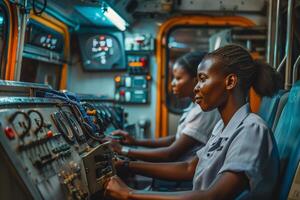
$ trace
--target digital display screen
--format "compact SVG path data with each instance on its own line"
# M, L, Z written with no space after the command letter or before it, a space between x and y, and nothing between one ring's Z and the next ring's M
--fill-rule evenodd
M64 40L64 36L60 33L50 28L31 20L30 20L27 25L25 38L26 44L30 44L36 46L50 50L58 52L62 52L63 48Z
M93 71L108 71L121 70L125 70L127 67L125 60L125 54L123 40L123 33L121 32L113 31L105 33L100 32L96 30L96 33L90 33L94 31L89 30L89 33L79 33L78 36L82 57L84 70Z

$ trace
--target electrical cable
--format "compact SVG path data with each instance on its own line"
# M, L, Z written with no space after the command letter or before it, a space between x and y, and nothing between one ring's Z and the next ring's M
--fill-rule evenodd
M43 1L43 5L41 9L39 10L37 10L36 5L36 0L32 0L32 6L34 14L39 15L41 15L45 10L47 6L47 0L45 0Z

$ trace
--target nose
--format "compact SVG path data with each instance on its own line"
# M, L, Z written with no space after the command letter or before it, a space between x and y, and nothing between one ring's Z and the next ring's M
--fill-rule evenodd
M195 86L193 92L194 90L195 95L196 94L199 92L200 86L199 81Z

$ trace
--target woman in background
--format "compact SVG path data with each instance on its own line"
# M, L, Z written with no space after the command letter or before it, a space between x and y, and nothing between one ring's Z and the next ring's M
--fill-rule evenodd
M127 132L120 130L113 132L112 135L117 136L121 136L124 138L121 142L125 147L116 142L112 142L111 146L116 153L132 158L146 161L157 162L164 162L184 160L195 155L196 151L203 147L205 145L209 138L213 128L220 118L219 112L215 109L210 112L203 112L199 106L193 102L194 100L194 95L193 90L197 82L197 67L203 58L205 54L197 52L190 52L178 58L175 62L172 69L173 75L173 79L171 84L173 93L179 98L190 98L192 101L189 107L185 109L179 121L176 134L171 136L154 140L150 139L136 140ZM151 147L147 149L137 149L126 147L129 145L134 145L136 146Z

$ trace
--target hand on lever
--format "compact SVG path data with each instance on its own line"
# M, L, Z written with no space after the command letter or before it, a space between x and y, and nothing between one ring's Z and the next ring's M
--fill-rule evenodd
M121 145L117 142L112 140L111 142L110 140L110 147L112 151L120 155L122 155L122 145Z
M128 200L130 194L133 190L126 185L119 177L115 176L112 176L107 184L106 188L105 195L112 198L113 199L124 200Z
M111 135L114 136L119 136L123 138L120 141L121 144L130 145L135 145L136 143L135 137L134 139L128 132L121 130L116 130L112 132Z

